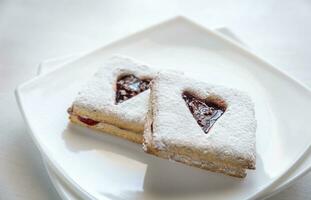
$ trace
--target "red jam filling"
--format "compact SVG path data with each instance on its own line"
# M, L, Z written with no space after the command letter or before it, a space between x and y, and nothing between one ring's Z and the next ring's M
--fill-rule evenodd
M199 125L203 130L206 134L207 134L216 121L220 118L225 111L226 108L225 108L223 100L217 99L217 100L205 100L200 99L187 92L182 93L182 97L186 103L193 116ZM216 101L218 100L220 102L219 103Z
M96 121L92 119L83 117L82 116L78 116L79 121L80 121L90 126L93 126L99 123L99 121Z
M116 85L116 104L121 103L131 98L148 89L149 89L150 79L140 79L137 77L131 74L132 75L126 75L118 79Z

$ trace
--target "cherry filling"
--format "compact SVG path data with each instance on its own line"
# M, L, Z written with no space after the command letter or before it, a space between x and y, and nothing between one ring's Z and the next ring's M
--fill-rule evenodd
M90 126L93 126L99 123L99 121L96 121L92 119L84 117L77 115L78 120ZM73 113L73 108L72 106L67 109L68 114L72 115Z
M80 121L90 126L93 126L99 123L99 121L96 121L89 118L81 117L83 116L78 116L79 121Z
M187 92L182 93L182 97L186 103L193 116L197 122L201 127L205 133L206 134L207 134L213 125L221 116L225 111L226 107L225 106L224 101L218 98L212 99L202 100L194 96Z
M131 74L132 75L127 75L122 77L117 80L116 87L116 104L121 103L131 98L148 89L149 89L150 79L145 79L143 80Z

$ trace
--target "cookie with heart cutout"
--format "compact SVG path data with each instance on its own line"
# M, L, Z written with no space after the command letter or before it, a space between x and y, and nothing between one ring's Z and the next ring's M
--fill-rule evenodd
M149 91L149 84L155 75L157 73L146 65L129 57L121 56L114 56L109 59L100 67L98 71L81 90L78 94L72 105L68 110L70 120L74 123L127 139L137 143L142 143L143 139L143 133L146 113L148 108Z
M256 122L253 102L247 94L238 90L210 84L191 79L181 75L165 73L159 73L152 81L148 112L145 127L143 148L146 152L157 156L216 172L219 172L228 175L242 178L246 176L246 169L255 169L256 155L256 149L255 144L256 136Z

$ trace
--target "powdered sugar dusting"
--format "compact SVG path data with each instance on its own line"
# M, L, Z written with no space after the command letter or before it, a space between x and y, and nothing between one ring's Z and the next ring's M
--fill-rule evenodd
M98 113L107 116L111 115L123 121L140 124L143 127L148 105L148 101L150 90L147 90L132 98L118 105L115 104L115 97L116 93L115 88L118 77L125 75L132 74L143 79L145 78L152 79L156 73L146 65L128 57L120 56L114 56L106 61L99 69L97 73L92 78L82 89L78 94L76 99L73 103L75 107L81 107L90 111L94 110Z
M154 146L159 150L163 150L167 149L167 145L172 145L189 148L194 148L200 151L204 154L210 153L224 160L228 158L239 160L246 160L254 165L255 161L255 141L256 123L253 103L247 94L238 90L209 84L190 79L183 76L173 75L162 73L153 80L152 90L153 122L153 131L152 138ZM211 95L219 96L226 102L227 106L226 110L223 115L219 118L210 130L206 135L193 117L181 95L184 91L188 91L200 98L204 99ZM150 135L146 134L146 140L150 140Z

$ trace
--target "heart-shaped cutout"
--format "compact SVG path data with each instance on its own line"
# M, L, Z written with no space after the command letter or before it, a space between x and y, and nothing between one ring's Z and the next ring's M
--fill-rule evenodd
M226 109L226 103L220 98L215 96L211 96L208 98L204 100L196 97L188 92L183 92L182 97L186 103L190 111L197 122L202 129L207 134L216 121L220 118L225 111Z
M116 100L115 98L116 104L117 104L121 103L135 96L148 89L149 89L150 79L141 79L137 77L132 74L128 74L130 75L126 75L119 78L116 83Z

